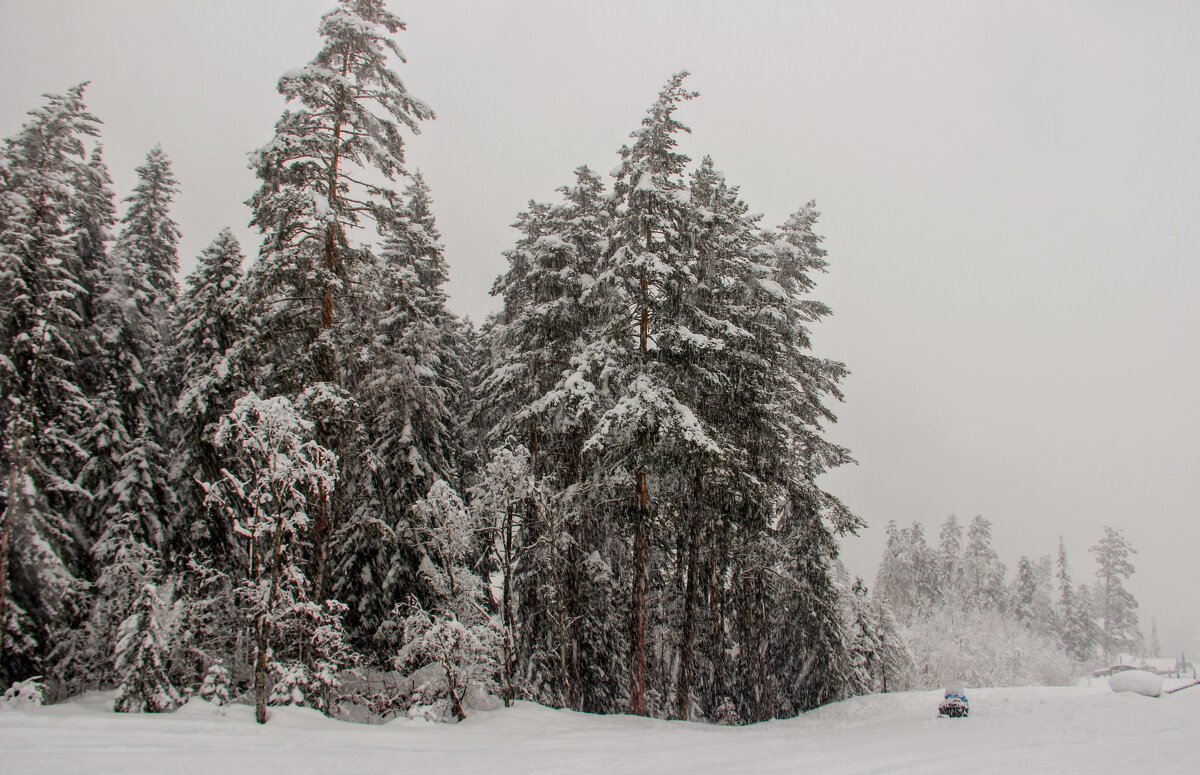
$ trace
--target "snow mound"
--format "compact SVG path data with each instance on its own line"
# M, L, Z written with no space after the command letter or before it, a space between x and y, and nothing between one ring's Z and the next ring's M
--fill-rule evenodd
M1159 697L1163 691L1163 679L1157 675L1143 670L1129 670L1116 673L1109 677L1108 683L1113 692L1133 692L1151 697Z

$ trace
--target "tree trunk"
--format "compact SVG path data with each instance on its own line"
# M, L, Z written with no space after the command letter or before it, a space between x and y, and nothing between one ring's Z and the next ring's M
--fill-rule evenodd
M647 477L645 472L638 472L638 506L635 523L633 568L634 572L631 607L631 667L630 712L635 715L646 715L645 696L646 670L646 618L648 543L647 534L648 508Z
M268 614L260 614L256 629L256 655L254 676L256 719L257 723L264 725L267 721L266 690L267 654L269 645L268 624Z
M452 710L457 720L460 721L465 720L466 714L461 702L461 697L457 688L456 673L449 667L443 665L446 675L448 691L452 706Z
M503 616L505 633L504 650L504 701L506 706L512 706L514 698L513 677L515 667L514 643L515 613L513 604L512 585L513 562L512 553L512 543L514 539L513 524L513 507L510 503L506 508L503 542L504 560L504 576L502 596Z
M722 602L722 577L723 561L718 549L715 526L710 524L706 532L706 541L709 547L708 580L708 596L710 627L709 657L712 661L710 668L710 710L719 706L726 694L724 678L724 622Z
M694 647L694 636L697 602L699 551L699 521L693 513L689 526L686 567L686 578L684 594L684 617L681 637L680 656L680 665L676 695L677 703L677 718L687 721L690 717L690 700L693 681Z

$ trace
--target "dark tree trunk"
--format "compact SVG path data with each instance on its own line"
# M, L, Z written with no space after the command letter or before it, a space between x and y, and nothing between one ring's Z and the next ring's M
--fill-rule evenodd
M681 720L688 720L690 716L690 700L693 682L694 650L694 637L697 603L699 552L699 521L693 513L688 530L687 542L686 577L684 595L684 616L681 635L680 660L676 698L677 702L677 717Z

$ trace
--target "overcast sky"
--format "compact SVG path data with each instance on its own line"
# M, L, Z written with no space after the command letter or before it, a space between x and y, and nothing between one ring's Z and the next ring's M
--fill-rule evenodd
M410 28L399 39L411 62L399 68L410 89L439 114L409 146L409 160L431 183L451 270L451 306L477 320L497 306L487 293L515 233L508 226L529 198L548 199L581 162L607 173L616 163L616 152L671 72L688 68L700 97L680 112L694 131L683 147L696 158L709 152L750 205L775 224L810 197L818 200L831 266L816 292L836 313L816 331L819 352L846 361L852 371L833 438L851 448L860 464L824 481L871 525L843 546L849 570L872 581L887 520L923 521L930 535L948 513L992 519L996 544L1011 571L1019 554L1051 554L1063 534L1079 582L1094 568L1086 551L1106 523L1123 528L1139 551L1133 582L1146 632L1154 615L1166 649L1200 652L1200 362L1197 345L1200 328L1200 4L1193 2L567 2L436 2L391 3ZM147 149L161 141L182 184L177 206L185 268L222 226L230 224L254 253L245 200L255 188L244 154L267 140L283 104L273 88L280 73L309 61L317 49L316 24L330 0L0 0L0 136L13 135L42 95L89 79L88 105L104 122L103 143L121 197Z

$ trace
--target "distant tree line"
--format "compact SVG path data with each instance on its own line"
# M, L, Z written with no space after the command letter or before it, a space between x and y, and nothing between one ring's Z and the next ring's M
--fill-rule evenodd
M1120 530L1105 526L1103 536L1090 550L1097 562L1095 583L1074 585L1065 546L1060 538L1056 557L1020 557L1011 581L992 544L991 522L976 516L964 531L954 515L942 523L936 545L930 545L920 521L905 529L892 522L886 526L887 542L878 570L873 597L903 624L913 662L905 680L913 686L936 686L950 679L980 685L1068 682L1084 667L1108 662L1121 652L1138 653L1144 649L1137 619L1137 602L1124 585L1134 570L1129 557L1135 552Z

